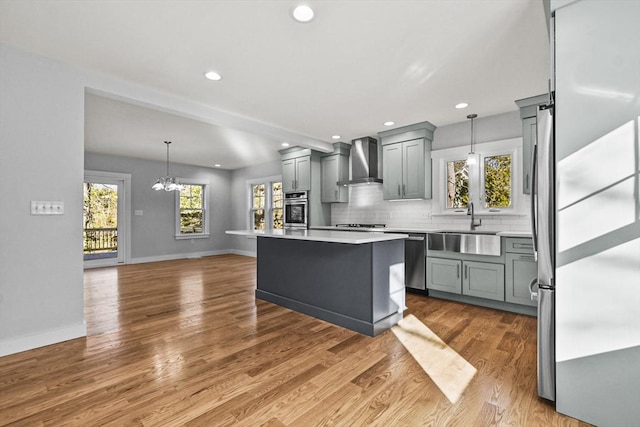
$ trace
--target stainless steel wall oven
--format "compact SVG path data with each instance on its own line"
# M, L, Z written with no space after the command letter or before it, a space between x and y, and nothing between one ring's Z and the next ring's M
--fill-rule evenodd
M285 229L299 228L308 229L308 199L306 190L297 192L285 193L284 202L284 225Z

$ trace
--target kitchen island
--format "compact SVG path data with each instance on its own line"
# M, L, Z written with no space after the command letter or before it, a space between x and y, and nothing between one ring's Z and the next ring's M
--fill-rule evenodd
M352 233L345 231L321 230L277 230L269 231L235 230L226 233L257 237L257 280L256 297L373 337L390 328L401 319L404 308L404 239L408 237L404 234L372 232Z

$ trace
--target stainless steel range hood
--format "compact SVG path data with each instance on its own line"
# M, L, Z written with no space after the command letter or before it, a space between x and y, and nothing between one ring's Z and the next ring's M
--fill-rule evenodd
M370 137L362 137L352 141L350 157L351 161L351 173L352 177L350 181L342 182L338 182L339 185L348 185L376 183L384 182L378 176L378 155L377 140Z

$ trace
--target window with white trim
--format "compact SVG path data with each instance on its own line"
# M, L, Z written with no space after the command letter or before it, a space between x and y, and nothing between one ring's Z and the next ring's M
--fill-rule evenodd
M176 192L176 238L205 238L209 236L209 228L207 211L208 205L208 183L201 181L186 180L181 180L183 186L182 190Z
M458 147L433 151L432 158L436 167L434 177L434 187L438 200L438 207L434 206L434 212L442 214L465 214L472 201L475 213L496 214L521 214L519 205L520 199L519 195L522 191L518 165L521 149L521 138L505 140L475 145L475 155L468 154L469 147Z
M249 216L249 228L253 230L258 230L283 229L283 194L281 177L273 177L249 182L250 203Z

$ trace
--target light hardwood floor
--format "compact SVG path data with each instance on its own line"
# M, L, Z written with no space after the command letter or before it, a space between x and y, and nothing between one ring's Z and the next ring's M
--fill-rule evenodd
M536 323L535 318L408 294L406 315L411 313L478 370L458 402L451 404L390 330L373 339L254 298L256 259L226 254L194 260L181 260L89 270L85 272L85 313L88 337L0 358L0 425L105 426L223 426L227 425L258 426L581 426L587 425L554 412L553 407L536 397Z

